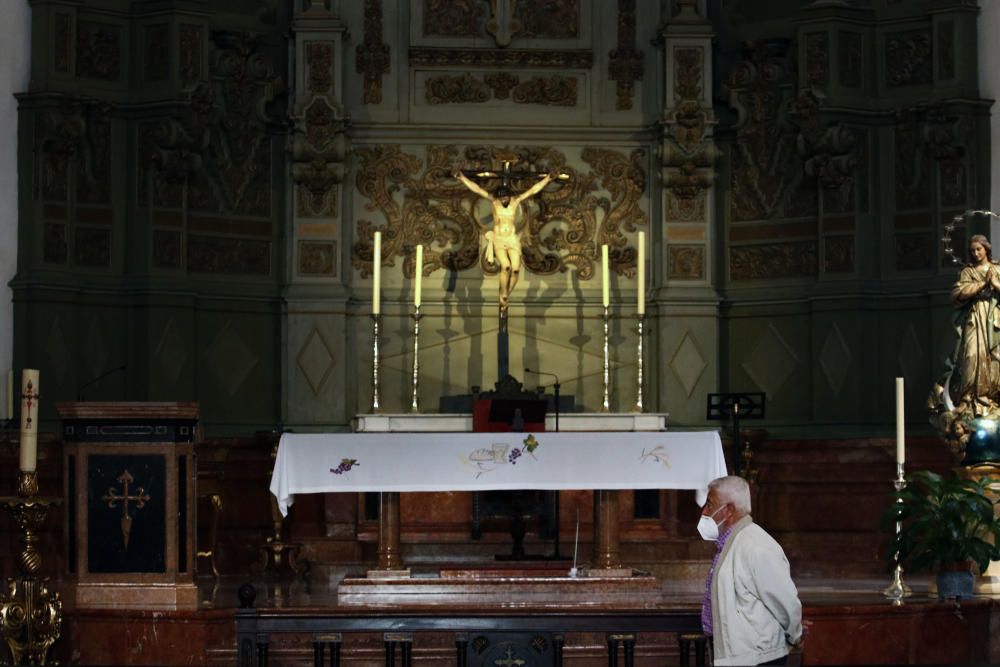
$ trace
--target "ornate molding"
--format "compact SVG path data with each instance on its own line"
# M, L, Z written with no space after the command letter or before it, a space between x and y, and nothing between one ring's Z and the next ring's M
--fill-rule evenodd
M408 62L410 66L434 67L515 68L577 69L588 70L593 67L593 52L586 50L468 49L446 49L414 47L408 51Z
M188 207L192 210L210 210L266 217L271 215L271 144L270 129L277 121L266 113L267 104L275 99L281 82L257 48L257 36L246 33L220 32L211 34L216 47L210 79L196 83L190 91L187 108L180 113L141 133L140 160L151 163L156 171L154 175L154 190L164 191L170 183L181 184L187 189Z
M122 25L97 21L79 20L76 23L76 73L78 77L114 82L118 82L121 77L122 62L121 41Z
M546 77L532 77L522 82L517 75L503 72L485 75L481 80L467 73L458 76L444 75L428 78L425 83L425 100L431 105L454 104L470 104L485 103L492 99L505 100L509 98L519 104L530 104L573 107L577 105L578 97L578 84L576 78L557 75Z
M719 155L710 132L716 122L712 110L703 103L704 93L703 86L705 49L698 46L675 46L672 50L673 73L673 95L672 106L661 122L662 138L660 151L663 169L661 180L674 199L694 201L700 199L703 191L712 186L714 178L713 166ZM668 210L685 209L689 214L692 209L690 204L668 204Z
M731 247L729 252L730 272L732 280L772 279L799 276L812 276L816 274L817 266L817 245L815 241Z
M618 0L617 38L617 46L609 55L609 66L608 75L610 79L616 82L616 110L627 110L632 108L635 81L642 81L644 70L642 51L636 49L636 0Z
M364 75L364 95L363 100L365 104L380 104L382 100L382 77L390 72L390 47L383 42L382 9L382 0L365 0L364 19L364 41L356 47L357 72Z
M929 84L933 81L932 64L932 41L930 28L911 30L885 34L885 64L887 85L892 86Z
M402 257L404 274L411 276L414 272L412 246L421 243L425 245L424 270L427 275L443 267L458 272L479 265L487 272L496 271L480 255L482 228L476 210L477 197L449 177L459 165L492 165L498 149L483 146L466 148L460 160L454 147L428 146L425 161L402 152L397 145L378 145L356 149L359 164L356 186L361 197L368 200L364 208L380 213L381 222L358 219L351 263L364 276L370 275L373 265L372 237L376 227L383 232L383 263L391 267ZM639 225L648 225L648 216L639 206L646 185L640 150L627 155L607 149L585 148L580 158L593 169L586 174L569 167L563 154L552 148L520 147L503 151L515 157L512 169L546 171L558 169L571 175L559 188L542 193L526 204L522 241L524 265L535 274L551 274L574 266L583 280L593 278L601 243L609 243L613 270L622 275L633 276L638 254L623 232L634 232ZM596 194L598 182L609 196ZM527 186L515 181L515 190Z
M479 0L423 0L422 13L422 31L424 36L437 37L475 37L481 35L480 22L483 16L484 4Z
M332 93L333 79L332 75L334 58L333 49L333 44L329 42L310 42L305 45L306 58L308 70L307 85L308 92L313 95L320 95Z

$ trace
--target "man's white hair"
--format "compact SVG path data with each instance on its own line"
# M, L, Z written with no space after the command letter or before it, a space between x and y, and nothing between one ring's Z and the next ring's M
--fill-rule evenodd
M751 497L749 485L744 478L737 476L726 476L712 481L708 486L709 490L715 490L721 502L733 504L737 511L747 514L751 513Z

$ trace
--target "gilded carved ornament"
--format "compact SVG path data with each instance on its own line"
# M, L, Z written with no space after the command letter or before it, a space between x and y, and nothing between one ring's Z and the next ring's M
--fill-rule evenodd
M373 263L373 234L376 228L382 230L382 265L394 266L397 257L402 257L404 275L414 275L412 246L424 244L424 272L426 276L441 268L459 272L479 264L485 273L496 272L495 265L487 264L481 238L487 228L478 217L476 205L478 198L450 177L457 167L495 165L495 148L468 146L460 157L455 147L431 146L426 149L426 162L405 153L396 145L378 145L355 149L359 165L356 185L368 211L380 213L381 221L358 219L351 263L364 276L371 275ZM637 150L628 155L602 148L585 148L580 157L592 170L582 173L567 165L565 156L555 149L527 147L514 149L517 159L512 166L516 171L561 171L570 174L570 179L522 204L527 209L521 234L524 265L535 274L552 274L574 266L583 280L593 278L601 244L608 243L613 269L622 276L634 276L638 254L623 232L635 232L638 226L648 224L648 215L638 206L646 187L642 152ZM514 190L522 190L531 184L514 182Z

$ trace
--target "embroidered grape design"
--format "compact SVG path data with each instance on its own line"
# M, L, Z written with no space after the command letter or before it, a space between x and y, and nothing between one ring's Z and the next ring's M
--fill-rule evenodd
M344 458L340 463L337 468L331 468L330 472L340 475L346 472L351 470L355 465L360 465L357 460L353 459Z
M518 448L514 448L508 456L508 460L512 465L516 464L516 460L522 455L522 451Z

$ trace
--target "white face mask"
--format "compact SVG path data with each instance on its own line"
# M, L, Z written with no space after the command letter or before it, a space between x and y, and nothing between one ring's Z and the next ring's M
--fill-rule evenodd
M719 507L712 515L701 515L697 528L700 535L705 541L717 541L719 536L719 527L713 518L723 507Z

